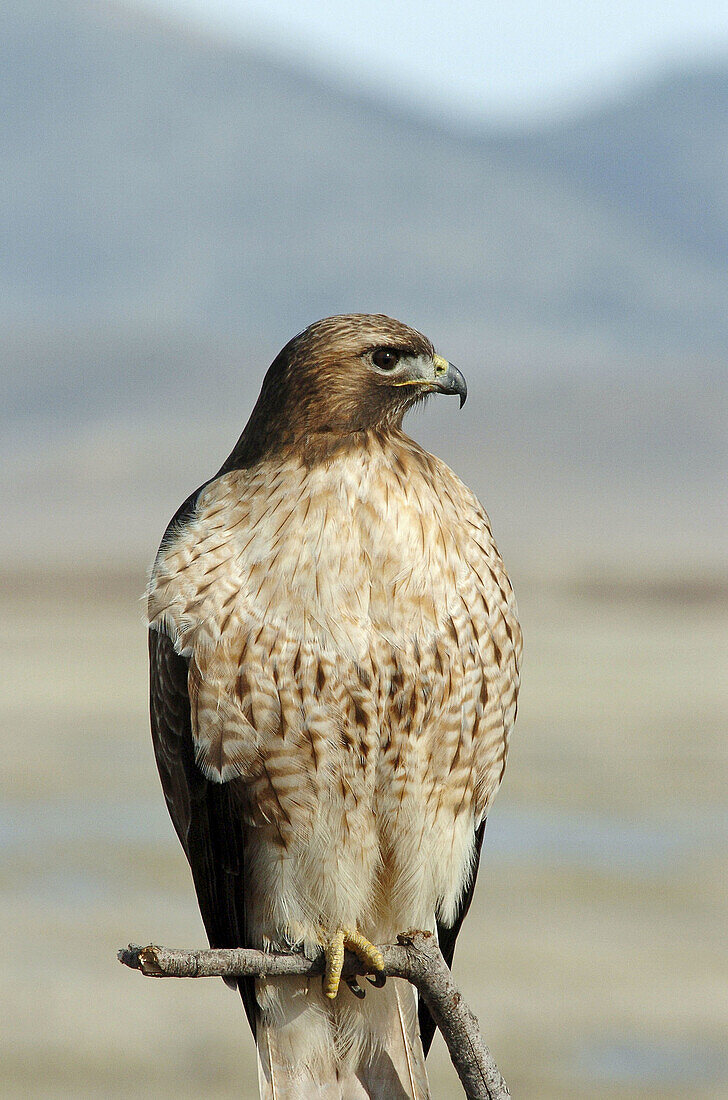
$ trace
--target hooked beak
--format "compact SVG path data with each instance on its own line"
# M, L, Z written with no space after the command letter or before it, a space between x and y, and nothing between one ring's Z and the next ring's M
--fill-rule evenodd
M449 395L458 395L460 399L460 408L464 405L467 395L467 385L464 377L457 367L440 356L434 355L432 359L422 357L410 362L411 375L391 384L397 387L410 386L418 386L430 392L438 392Z
M436 391L448 395L459 395L461 409L467 398L467 384L465 378L458 368L439 355L435 355L433 359L435 370L435 379L433 387Z

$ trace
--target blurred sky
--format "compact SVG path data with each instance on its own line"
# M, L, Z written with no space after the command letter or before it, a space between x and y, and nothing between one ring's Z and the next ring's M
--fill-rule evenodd
M660 65L728 51L728 4L715 0L587 0L553 0L545 5L542 0L463 0L455 5L441 0L141 0L136 5L177 14L227 33L235 33L337 78L343 77L381 96L425 106L436 113L510 122L540 117L610 93Z

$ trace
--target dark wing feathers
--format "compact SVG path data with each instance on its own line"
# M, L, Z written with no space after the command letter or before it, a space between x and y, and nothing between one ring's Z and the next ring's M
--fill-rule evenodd
M452 966L456 941L463 922L469 910L472 901L479 865L486 823L485 818L476 832L473 864L453 926L446 926L437 921L438 942L445 961L451 970ZM427 1056L434 1037L436 1026L423 1000L419 1000L419 1020L422 1043L425 1056Z
M209 783L195 764L187 683L188 668L186 660L177 654L169 637L160 631L149 630L150 674L150 704L152 735L157 765L171 818L189 862L201 912L211 947L246 947L245 907L244 838L239 809L235 807L229 785ZM253 980L241 979L238 984L248 1019L255 1033L255 1005Z

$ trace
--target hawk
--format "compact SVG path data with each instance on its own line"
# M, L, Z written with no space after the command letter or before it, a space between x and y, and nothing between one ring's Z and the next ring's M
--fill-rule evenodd
M168 526L153 566L148 592L151 722L156 759L171 818L189 862L210 945L276 949L326 947L325 979L247 979L237 982L257 1044L261 1096L278 1100L428 1097L424 1060L435 1026L411 986L401 980L377 981L364 1000L356 982L338 984L344 945L357 952L375 974L382 961L373 944L393 941L404 928L432 929L450 966L456 938L471 901L487 813L503 775L517 703L521 638L513 592L480 502L449 468L402 432L403 415L433 392L467 397L465 379L418 331L383 315L345 315L320 320L290 341L271 364L247 426L220 471L186 500Z

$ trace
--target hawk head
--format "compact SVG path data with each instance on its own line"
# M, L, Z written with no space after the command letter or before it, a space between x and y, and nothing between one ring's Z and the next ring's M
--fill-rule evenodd
M405 411L432 392L459 395L461 407L467 396L465 379L458 369L435 353L432 343L419 332L385 315L350 314L331 317L314 323L291 340L276 357L266 375L259 398L239 445L247 457L260 456L264 451L287 445L326 450L356 432L399 428ZM238 447L238 458L244 458Z

